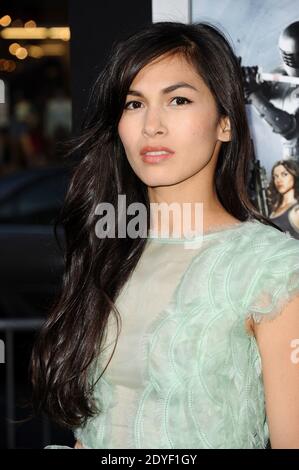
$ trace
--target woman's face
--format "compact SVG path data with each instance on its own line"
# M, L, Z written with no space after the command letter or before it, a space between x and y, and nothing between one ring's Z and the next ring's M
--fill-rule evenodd
M283 165L279 165L274 169L273 174L273 178L274 184L278 192L282 194L286 193L288 191L294 187L294 177Z
M164 57L145 66L136 76L132 82L126 99L126 103L118 127L118 131L130 165L139 178L147 185L152 187L173 185L192 177L206 166L215 151L216 145L220 147L222 141L230 140L230 135L228 131L223 132L224 127L229 127L229 121L223 118L219 121L215 100L209 89L193 67L180 55ZM145 161L140 153L145 146L158 147L166 147L173 152L170 158L164 158L157 162L150 161L150 156ZM179 86L183 82L189 85ZM171 87L173 89L163 90Z

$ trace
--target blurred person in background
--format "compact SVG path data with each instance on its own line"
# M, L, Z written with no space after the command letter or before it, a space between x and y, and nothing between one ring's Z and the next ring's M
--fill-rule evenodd
M59 159L61 155L60 152L59 145L70 135L72 122L72 111L71 100L67 96L62 88L57 88L52 95L47 101L45 108L44 121L44 129L45 135L48 141L50 157L50 161Z
M10 131L12 153L11 164L11 170L17 170L23 168L38 166L46 164L45 149L45 141L43 134L40 117L35 107L30 101L23 97L20 97L17 101L14 107Z
M11 153L10 150L10 141L9 126L5 125L4 125L0 127L0 177L6 174L9 170L9 165Z

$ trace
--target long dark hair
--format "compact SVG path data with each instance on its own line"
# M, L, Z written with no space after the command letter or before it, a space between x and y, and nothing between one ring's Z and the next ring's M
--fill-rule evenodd
M196 69L211 91L216 101L219 114L230 117L232 141L222 143L215 175L215 184L219 199L226 210L241 221L253 218L277 228L271 221L259 213L250 201L246 190L249 164L252 153L250 135L246 116L241 68L231 45L219 29L207 22L188 24L173 22L160 22L151 24L112 46L111 56L95 83L89 102L88 110L80 136L73 141L73 150L82 157L73 174L66 198L57 224L62 225L65 233L65 268L61 294L53 306L33 348L31 362L31 374L34 410L38 413L42 410L52 419L62 425L71 428L85 423L87 419L99 411L92 397L94 383L90 380L89 367L100 354L108 317L112 311L122 321L114 303L121 289L134 269L145 247L146 238L98 238L95 233L95 207L102 201L111 203L116 208L119 194L125 194L128 205L135 202L144 203L147 208L147 227L150 227L150 207L146 185L136 176L129 164L117 131L119 121L122 114L130 84L139 71L150 62L164 54L182 54Z
M274 181L274 171L278 166L282 165L286 170L288 172L294 177L294 197L299 203L299 166L298 162L292 159L285 160L278 160L273 166L271 172L271 180L268 188L270 201L271 206L272 210L276 210L282 203L283 197L279 191L276 188Z

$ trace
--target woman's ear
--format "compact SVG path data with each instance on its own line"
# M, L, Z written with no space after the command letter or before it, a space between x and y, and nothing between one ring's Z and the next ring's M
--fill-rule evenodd
M231 140L231 130L230 119L226 116L222 116L219 123L218 128L218 140L223 141L221 142L226 142Z

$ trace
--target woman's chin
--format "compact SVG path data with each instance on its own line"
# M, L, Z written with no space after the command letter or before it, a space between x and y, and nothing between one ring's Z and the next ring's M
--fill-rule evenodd
M144 184L151 188L167 186L171 186L175 184L176 184L176 182L169 179L171 178L154 178L150 179L148 178L143 180Z

